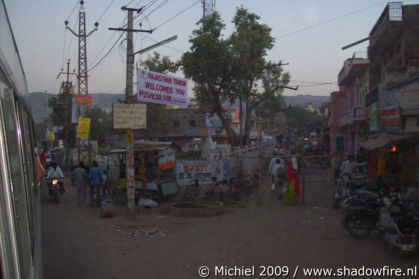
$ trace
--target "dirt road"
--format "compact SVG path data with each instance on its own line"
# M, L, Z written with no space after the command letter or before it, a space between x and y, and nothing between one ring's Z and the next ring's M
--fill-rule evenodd
M262 205L258 207L255 193L248 199L229 209L230 212L220 216L200 218L189 218L175 217L155 209L151 210L141 209L135 221L127 221L125 208L116 207L117 217L109 219L99 218L100 209L87 207L78 208L76 204L76 190L67 183L67 192L58 205L47 199L43 200L43 233L44 271L46 279L58 278L63 279L77 278L96 279L169 278L198 278L198 268L202 265L210 267L212 271L215 265L248 267L252 266L271 265L289 266L292 274L297 264L300 268L319 267L380 267L386 265L393 267L412 267L418 262L418 258L402 258L394 251L385 247L377 234L373 234L370 239L363 241L354 240L347 234L342 225L342 213L331 208L332 193L329 184L307 184L306 205L287 206L270 192L268 179L262 191ZM324 177L328 175L327 171L313 169L308 171L309 177ZM297 278L303 278L303 274L297 273Z

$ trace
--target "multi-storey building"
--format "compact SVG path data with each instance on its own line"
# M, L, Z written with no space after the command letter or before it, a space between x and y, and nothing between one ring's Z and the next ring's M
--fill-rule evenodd
M356 52L353 57L346 60L338 76L338 83L340 91L331 93L331 116L329 120L330 140L330 150L332 153L347 154L355 153L358 149L359 135L358 127L365 119L364 95L368 90L365 88L367 79L366 74L369 63L367 59L358 57Z
M369 76L369 92L366 97L366 105L369 111L369 134L379 133L390 134L398 133L402 134L419 132L419 50L419 5L403 5L400 3L389 3L370 32L370 41L368 49L368 56L370 61Z

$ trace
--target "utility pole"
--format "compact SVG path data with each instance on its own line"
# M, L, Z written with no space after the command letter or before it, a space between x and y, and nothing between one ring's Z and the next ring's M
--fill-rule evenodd
M109 28L109 30L120 31L127 31L127 48L126 79L125 103L129 104L134 102L133 93L133 75L134 61L133 38L133 32L143 32L152 33L152 30L143 30L133 29L133 12L140 13L144 7L137 9L124 6L121 9L128 12L128 23L126 29L122 28ZM126 129L126 170L127 192L128 219L133 220L135 219L135 202L134 167L134 162L133 158L134 154L134 134L132 129ZM145 184L141 186L145 188Z
M84 5L84 1L82 0L80 1L79 20L79 32L77 33L71 29L68 25L68 20L65 21L66 28L74 35L79 38L78 61L78 90L77 94L88 95L88 87L87 52L87 37L91 35L94 32L98 30L99 22L94 24L95 28L86 35L86 25ZM78 104L78 118L83 115L84 116L89 116L89 104L87 104L82 115L81 113L80 104ZM78 157L80 162L80 140L78 137L77 139ZM89 140L88 139L88 144L89 164L91 159Z
M70 59L68 59L67 64L67 72L63 72L63 69L60 70L62 71L58 74L57 79L63 74L67 75L66 76L66 81L62 83L60 95L60 99L62 100L62 104L64 109L64 137L66 144L66 162L68 167L70 165L69 158L69 151L72 144L71 136L72 126L71 119L72 105L73 89L73 85L70 81L70 75L77 75L73 72L72 74L70 71Z

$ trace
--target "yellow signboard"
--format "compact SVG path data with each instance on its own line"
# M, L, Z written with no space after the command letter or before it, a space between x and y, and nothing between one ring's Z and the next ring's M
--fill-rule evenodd
M55 139L55 135L53 131L49 131L48 135L49 133L49 141L53 142Z
M77 138L86 139L88 139L89 135L90 123L90 118L79 118L78 121Z

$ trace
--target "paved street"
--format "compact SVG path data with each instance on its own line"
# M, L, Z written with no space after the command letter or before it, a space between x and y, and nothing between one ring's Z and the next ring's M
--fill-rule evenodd
M258 207L255 193L250 198L231 208L229 212L220 216L200 218L184 218L171 216L158 210L141 210L135 221L126 221L124 208L117 208L117 217L109 219L99 218L100 208L76 208L76 190L67 183L67 192L58 205L47 199L43 200L43 214L44 270L46 279L57 278L68 279L73 278L108 279L151 278L199 278L197 270L202 264L212 268L216 265L240 266L279 265L287 265L292 272L297 264L301 267L361 267L380 267L386 265L394 267L411 267L418 263L418 258L401 258L396 252L384 246L377 233L373 234L369 240L358 241L351 238L342 227L342 213L331 208L331 190L328 184L307 184L306 205L287 206L273 196L269 189L270 181L265 181L262 197L263 205ZM330 172L321 170L309 169L308 178L325 178ZM141 230L160 229L152 236L144 236ZM298 273L297 278L303 278L302 274Z

